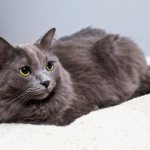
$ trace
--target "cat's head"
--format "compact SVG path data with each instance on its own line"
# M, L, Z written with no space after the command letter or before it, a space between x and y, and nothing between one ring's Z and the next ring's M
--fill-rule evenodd
M26 100L34 99L35 100L41 100L45 98L51 94L56 87L60 79L61 75L60 69L60 65L59 61L56 56L52 53L50 49L55 31L55 27L54 29L49 30L44 36L34 43L32 44L28 44L17 46L14 47L5 40L2 38L0 38L0 100L13 102L14 101L18 101L23 102Z

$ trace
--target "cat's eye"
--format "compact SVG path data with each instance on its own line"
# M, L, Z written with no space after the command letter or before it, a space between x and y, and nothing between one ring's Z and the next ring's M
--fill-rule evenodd
M19 71L20 75L24 76L25 77L29 76L31 74L31 70L29 66L24 66L20 68Z
M54 66L54 62L53 61L49 61L46 63L46 67L47 71L49 71L53 70Z

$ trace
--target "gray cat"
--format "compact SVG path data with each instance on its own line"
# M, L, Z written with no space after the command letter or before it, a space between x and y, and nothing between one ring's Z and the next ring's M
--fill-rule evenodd
M149 69L142 52L133 41L127 38L112 34L108 34L102 30L89 28L84 29L70 36L62 38L55 42L53 42L53 38L55 31L55 27L46 33L41 39L32 44L21 45L15 47L11 45L4 39L0 37L0 122L14 122L38 124L45 124L66 125L71 123L77 118L94 110L111 106L124 102L134 97L149 93L150 92Z

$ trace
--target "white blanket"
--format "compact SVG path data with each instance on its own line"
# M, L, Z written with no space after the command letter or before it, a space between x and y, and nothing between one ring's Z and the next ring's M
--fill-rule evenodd
M146 95L132 100L117 106L93 112L87 115L80 118L70 125L66 127L61 127L38 125L33 125L11 124L0 124L0 150L100 150L150 150L150 95Z
M108 108L91 113L78 119L70 125L66 127L62 127L38 125L9 124L0 124L0 150L150 150L150 95L146 95L129 101L117 106Z

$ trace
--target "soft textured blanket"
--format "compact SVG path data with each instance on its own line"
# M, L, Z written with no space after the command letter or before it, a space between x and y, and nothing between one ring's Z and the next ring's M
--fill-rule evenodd
M70 125L66 127L62 127L39 125L34 125L12 124L0 124L0 150L150 150L150 95L146 95L129 101L116 106L93 112L76 120L75 122Z

